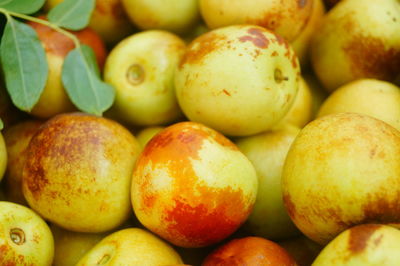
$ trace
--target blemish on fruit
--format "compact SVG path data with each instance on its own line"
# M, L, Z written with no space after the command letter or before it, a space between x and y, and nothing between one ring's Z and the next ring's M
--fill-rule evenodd
M222 92L227 95L230 96L232 95L225 89L223 89Z
M300 8L304 8L306 6L307 2L307 0L298 0L298 7Z
M270 55L273 57L278 56L278 52L276 51L275 51Z
M260 48L268 48L269 44L269 40L265 37L262 30L258 28L251 28L246 31L251 35L249 35L243 36L238 39L242 42L250 41L256 46Z
M363 251L367 246L369 240L376 230L378 230L381 226L382 225L374 224L366 224L364 225L359 225L349 229L349 233L348 248L351 253L359 253Z

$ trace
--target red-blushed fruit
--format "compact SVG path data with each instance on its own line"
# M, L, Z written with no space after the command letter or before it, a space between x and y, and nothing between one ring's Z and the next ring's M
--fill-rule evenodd
M23 193L29 205L43 217L61 227L72 231L85 232L102 232L114 229L128 219L131 213L130 196L130 183L135 162L141 149L135 138L130 132L115 121L96 116L79 113L57 115L43 124L31 140L27 149L26 160L23 171Z
M175 245L185 247L198 247L210 245L220 241L231 234L246 220L252 209L256 196L258 183L254 168L249 160L239 150L235 145L221 134L201 124L193 122L181 122L168 127L151 139L142 152L137 162L132 181L131 199L135 213L140 222L147 228Z
M8 158L7 167L5 178L6 194L7 200L17 203L27 205L26 201L22 192L22 171L26 156L26 150L32 137L43 123L42 121L36 120L28 120L6 128L3 133L6 145Z
M31 112L32 115L42 118L48 118L57 114L76 110L69 98L65 91L61 80L62 66L65 58L70 51L74 48L74 44L72 40L66 36L54 30L47 26L33 22L27 22L36 32L45 49L49 70L47 82L43 92L37 104L36 104ZM72 33L77 36L81 43L90 46L94 51L100 70L103 67L107 54L105 46L99 35L89 28L86 28ZM45 17L39 17L43 19Z
M246 238L234 239L218 248L210 254L207 257L201 266L221 266L264 265L289 266L293 266L297 265L295 261L288 252L276 243L260 237L244 237Z

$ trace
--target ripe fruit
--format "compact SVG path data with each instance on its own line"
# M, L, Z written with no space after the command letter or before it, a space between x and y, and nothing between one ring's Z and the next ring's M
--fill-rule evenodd
M218 29L205 33L193 41L189 46L183 58L175 75L176 90L178 101L184 113L190 120L202 123L219 131L224 134L235 136L243 136L255 134L265 131L276 125L289 109L297 93L300 71L297 58L290 46L283 38L259 26L243 25L238 25Z
M153 137L158 133L164 129L164 127L155 126L153 127L148 127L141 130L135 136L138 142L143 149L146 145L151 139Z
M395 81L400 75L400 18L400 3L396 0L372 0L366 5L364 0L349 0L343 1L338 4L328 12L319 28L315 33L311 45L311 60L313 68L324 86L328 91L332 91L345 84L351 81L362 78L373 78L390 81Z
M109 115L121 121L125 121L130 124L144 126L157 125L171 123L181 116L181 112L176 99L173 79L175 70L182 56L185 49L185 44L180 38L173 34L165 31L152 30L135 34L125 39L113 48L107 59L104 71L104 80L114 86L116 93L116 99L110 111Z
M389 125L379 120L368 116L352 113L340 113L322 117L311 122L303 128L291 146L284 165L282 178L283 200L290 216L295 224L306 236L320 244L326 244L345 229L358 224L367 223L375 223L388 224L400 227L400 206L398 202L400 194L400 163L398 159L400 155L400 132Z
M130 20L139 28L143 30L156 29L165 30L180 34L186 32L197 23L199 19L198 0L171 0L167 1L161 0L154 0L150 1L146 0L121 0Z
M72 231L85 232L101 232L113 229L123 223L129 216L131 211L130 200L130 187L131 177L134 165L141 148L131 133L116 122L104 118L78 113L58 115L47 121L32 138L27 150L26 160L23 172L23 193L29 205L43 217L59 226Z
M136 228L128 228L113 233L106 237L93 247L77 264L77 266L106 265L112 266L123 265L175 265L183 263L180 257L171 246L152 234L142 229Z
M21 204L27 205L27 203L22 192L22 172L26 157L26 150L31 139L43 122L38 120L28 120L6 128L4 132L4 137L7 149L8 161L5 182L7 199L10 201Z
M132 203L136 216L143 225L153 232L177 246L188 247L198 247L210 245L222 240L231 234L246 220L252 209L257 194L257 178L254 168L249 160L240 152L236 146L221 134L201 124L192 122L181 122L168 127L159 133L146 145L137 162L132 181Z
M48 80L41 96L39 100L30 113L35 116L41 118L49 118L57 114L76 110L65 91L61 79L62 65L66 56L74 47L73 41L64 35L44 25L33 22L27 24L33 27L42 43L46 52L47 62L49 66ZM97 61L101 70L106 57L106 50L103 42L95 32L89 28L84 29L74 33L82 43L92 47L95 53Z
M341 112L352 112L359 113L371 116L381 120L400 130L400 88L388 82L371 79L362 79L351 82L340 87L329 96L324 102L319 110L318 117Z
M42 219L42 218L30 209L21 205L4 201L0 201L0 265L37 265L50 266L52 263L54 252L54 245L52 233L47 225Z
M289 41L294 40L301 32L304 28L312 12L313 0L255 0L251 1L241 0L199 0L201 13L207 25L212 29L237 24L251 24L261 26L275 32Z
M383 225L373 224L364 224L362 225L355 226L343 232L328 244L317 257L313 264L314 266L331 265L341 265L345 266L356 265L369 265L386 266L397 265L400 260L400 231L392 227Z
M246 222L246 228L253 234L270 239L282 239L294 236L300 234L289 217L286 210L282 199L281 178L284 161L291 144L300 130L296 127L288 126L278 130L270 131L256 135L239 139L236 143L239 148L253 164L256 170L258 178L258 187L257 198L252 212Z
M291 266L295 266L297 265L294 259L290 255L290 254L277 244L261 237L244 237L246 238L234 239L213 251L205 260L202 265L205 266L232 265L230 266L251 265L270 265Z

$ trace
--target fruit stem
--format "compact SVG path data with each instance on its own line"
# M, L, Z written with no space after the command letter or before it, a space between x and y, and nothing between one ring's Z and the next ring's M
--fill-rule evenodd
M3 8L0 8L0 13L2 13L6 16L7 20L9 20L11 16L34 22L47 26L60 33L66 36L72 40L76 48L80 48L80 43L77 37L73 34L46 20L38 18L23 14L7 10Z

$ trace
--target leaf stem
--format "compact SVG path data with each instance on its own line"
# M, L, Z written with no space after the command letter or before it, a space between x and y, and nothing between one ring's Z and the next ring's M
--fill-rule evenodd
M43 19L38 18L23 14L7 10L3 8L0 8L0 13L3 13L8 18L11 16L17 17L26 20L38 23L47 26L60 33L66 36L72 40L76 48L80 48L80 43L78 38L73 34L65 30L50 22Z

